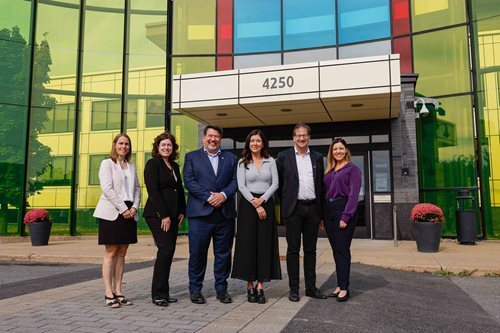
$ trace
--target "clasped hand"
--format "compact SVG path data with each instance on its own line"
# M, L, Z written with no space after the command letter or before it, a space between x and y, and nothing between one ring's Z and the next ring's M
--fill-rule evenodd
M225 197L222 193L218 192L210 192L212 197L208 200L208 203L214 207L217 208L221 206L222 204L226 199Z
M136 208L133 208L129 209L122 213L123 217L127 219L129 219L133 218L136 214L137 212Z

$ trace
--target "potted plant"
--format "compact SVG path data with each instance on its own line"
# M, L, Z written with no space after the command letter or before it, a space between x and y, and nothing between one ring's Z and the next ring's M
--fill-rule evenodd
M412 222L415 237L418 251L421 252L438 252L441 238L441 230L444 219L442 210L438 206L428 203L420 203L413 207L410 218Z
M44 209L31 209L24 217L23 221L28 227L31 240L32 246L39 246L48 245L48 242L50 234L52 223L49 212Z

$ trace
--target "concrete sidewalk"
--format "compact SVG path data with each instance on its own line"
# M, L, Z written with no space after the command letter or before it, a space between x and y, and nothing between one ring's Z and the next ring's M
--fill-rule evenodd
M178 333L197 332L216 333L243 332L286 332L288 325L306 305L323 309L336 308L327 317L344 310L332 303L332 299L321 301L303 297L297 303L288 301L289 288L285 261L281 262L284 279L266 283L265 288L268 301L265 305L254 304L246 302L246 282L230 278L228 291L233 297L233 304L222 304L217 301L213 289L213 258L209 258L205 280L204 294L208 302L204 305L195 305L190 302L187 287L187 260L179 260L173 263L170 278L171 295L180 301L164 309L151 305L150 294L152 267L124 272L124 293L135 301L134 306L116 310L107 308L102 299L102 279L95 279L0 300L0 320L3 332L121 332L174 332ZM406 240L395 246L392 241L354 240L352 248L353 262L405 270L434 272L441 269L457 273L477 269L475 276L490 273L500 274L500 241L479 242L476 246L462 246L451 240L442 241L440 253L430 254L417 252L415 242ZM52 237L49 246L32 247L29 239L0 238L0 261L68 263L101 263L103 247L97 245L97 237ZM327 239L321 238L318 243L317 285L323 288L334 271L332 253ZM128 262L150 261L157 251L150 236L140 236L138 244L131 245L127 258ZM353 292L357 298L349 302L347 311L356 313L363 310L363 292L367 295L381 289L366 290L366 283L358 283ZM188 258L188 242L186 237L179 237L176 255L178 259ZM286 254L286 240L280 237L280 255ZM355 278L369 278L372 282L374 275L355 274ZM487 302L494 302L495 298L487 296ZM488 282L492 289L498 284ZM430 300L424 298L425 305ZM416 299L408 298L412 303Z
M473 246L469 245L460 245L454 240L442 240L439 253L423 253L417 252L415 241L400 241L395 245L393 241L354 239L352 246L352 253L353 263L360 263L387 268L420 272L444 270L456 273L475 271L474 275L480 276L490 273L500 274L500 241L482 241ZM73 237L56 237L51 238L48 246L32 247L29 238L0 237L0 261L24 261L62 263L89 263L98 264L102 261L103 247L97 245L97 236ZM135 262L148 261L154 259L156 250L151 236L139 236L138 243L130 246L127 256L127 262ZM332 252L328 240L321 237L318 241L318 264L333 264ZM180 236L178 240L175 258L189 258L188 240L186 236ZM286 253L286 242L285 238L279 238L280 252L283 260Z

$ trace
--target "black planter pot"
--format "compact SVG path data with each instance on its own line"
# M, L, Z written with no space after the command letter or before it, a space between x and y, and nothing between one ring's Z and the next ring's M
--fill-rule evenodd
M30 236L31 240L32 246L41 246L48 245L52 223L53 222L37 222L33 223L29 223L28 226Z
M438 252L441 238L441 233L442 223L424 222L412 222L415 237L418 251L427 253Z

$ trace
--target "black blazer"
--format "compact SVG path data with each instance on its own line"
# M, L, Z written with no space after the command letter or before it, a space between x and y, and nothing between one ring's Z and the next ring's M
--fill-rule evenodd
M176 219L180 214L185 214L186 205L185 200L184 189L178 164L174 162L171 163L178 181L176 181L171 171L161 158L151 158L146 164L144 171L144 178L148 194L148 198L145 205L143 213L143 217L154 217L162 219L169 216L172 220Z
M296 208L299 186L299 182L298 171L294 148L293 147L279 153L277 159L277 165L279 177L281 208L281 213L284 218L288 218L292 216ZM323 201L323 181L324 167L322 155L316 151L310 150L315 189L316 201L315 205L319 215L322 219Z

